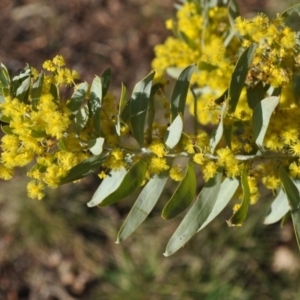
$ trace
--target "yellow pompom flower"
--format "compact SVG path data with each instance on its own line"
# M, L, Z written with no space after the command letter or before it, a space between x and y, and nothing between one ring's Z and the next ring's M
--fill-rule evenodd
M184 177L184 171L180 165L175 165L177 166L173 166L170 170L169 174L171 179L173 179L175 181L182 181Z
M27 193L30 198L35 199L41 200L44 196L44 191L43 193L44 186L42 182L33 180L34 181L30 181L27 185Z

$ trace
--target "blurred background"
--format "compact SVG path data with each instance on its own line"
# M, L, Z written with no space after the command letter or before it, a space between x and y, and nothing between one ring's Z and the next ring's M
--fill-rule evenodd
M209 226L194 238L181 251L166 259L162 254L168 240L178 225L182 216L167 222L161 219L160 210L171 191L166 190L159 204L146 222L127 241L120 245L114 244L117 233L135 199L129 198L111 207L88 209L86 205L99 183L99 178L92 176L76 184L65 185L56 190L49 190L44 201L35 201L26 197L26 170L20 170L10 182L0 182L0 300L69 300L82 299L133 300L196 299L211 300L226 299L289 300L300 299L300 273L299 254L290 221L281 229L279 224L268 226L262 224L271 196L267 195L255 207L251 207L250 216L241 228L228 228L225 221L231 216L231 209L226 210ZM122 81L129 89L149 72L155 44L163 42L169 33L164 26L165 20L175 15L174 0L64 0L0 0L0 61L6 65L13 75L27 63L39 69L44 60L53 58L57 53L64 56L69 67L78 70L82 79L90 82L95 75L100 75L109 65L113 74L112 88L118 97ZM251 17L261 10L271 15L299 1L278 1L240 0L242 15Z

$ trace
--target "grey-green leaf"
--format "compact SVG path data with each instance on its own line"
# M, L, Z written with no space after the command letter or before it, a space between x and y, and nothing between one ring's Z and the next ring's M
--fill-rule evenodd
M228 92L229 102L229 112L232 113L234 112L238 103L242 89L243 89L247 74L253 58L255 53L256 45L257 44L253 44L245 50L241 55L236 65L232 75L230 83Z
M141 224L145 220L152 210L157 202L163 190L169 176L157 176L157 175L150 179L138 197L135 203L129 213L118 234L116 243L120 243L133 233Z
M250 108L253 109L258 105L260 101L264 99L266 95L266 93L269 87L269 85L263 86L262 82L260 82L253 87L247 87L247 101Z
M127 173L126 169L121 169L116 171L112 170L102 182L94 194L90 202L86 203L88 207L93 207L98 205L106 198L113 193L119 188L125 177Z
M121 134L121 116L124 106L125 108L126 102L126 97L127 91L126 87L122 82L121 94L119 104L119 111L117 116L116 125L115 124L117 134L120 136Z
M202 230L204 228L222 212L233 196L239 186L239 180L235 178L232 178L226 177L222 183L220 189L219 194L211 211L211 212L206 220L199 229L198 231Z
M207 220L212 210L217 198L219 193L223 174L223 170L219 170L215 177L211 178L205 185L194 203L172 236L167 246L164 256L170 256L186 244L195 234L201 227L203 223Z
M278 194L274 200L271 205L271 210L264 220L264 224L266 224L266 225L275 223L282 219L284 216L290 209L286 194L284 192L281 188Z
M92 154L96 155L100 155L102 153L103 149L104 140L106 140L102 137L100 137L89 141L88 143L89 149L90 150Z
M220 118L220 122L216 130L217 131L214 131L210 139L210 143L209 141L210 146L210 150L213 155L214 152L216 147L220 141L223 135L224 128L223 125L223 121L226 110L226 103L225 101L222 105L221 113Z
M44 73L40 73L37 78L32 87L31 94L31 101L33 109L36 109L41 95L43 86L44 78Z
M142 80L135 85L130 101L130 113L131 129L134 136L142 148L144 145L144 130L147 111L148 107L148 103L150 98L151 93L152 81L155 74L156 73L152 72Z
M178 115L174 120L171 125L167 128L165 135L165 144L169 149L173 149L178 143L180 141L183 129L183 121L181 115Z
M280 166L279 169L279 174L281 181L289 202L291 209L291 216L293 221L294 229L299 249L300 247L300 194L299 190L293 181L289 176L288 174L282 166Z
M170 219L175 217L186 209L192 202L195 196L197 183L196 182L196 176L193 163L188 163L186 170L183 180L179 183L176 189L171 197L163 209L162 214L163 219Z
M250 203L250 191L247 177L247 173L246 170L243 170L241 178L241 183L243 191L243 197L241 205L239 208L227 222L229 226L241 226L245 220L247 216L248 212L248 208Z
M91 201L87 204L90 208L97 205L102 206L106 206L114 203L119 201L128 196L138 189L141 185L145 177L147 169L147 161L141 159L132 166L128 171L124 170L117 171L113 171L105 178L100 186L95 193Z
M102 83L101 79L97 76L96 76L93 81L91 86L90 93L90 99L89 103L90 109L90 115L93 119L95 130L98 137L101 135L100 120L100 113L102 102Z
M75 116L82 105L88 90L88 86L89 87L87 82L82 82L84 83L80 83L74 92L68 104L67 103L67 107Z
M112 69L108 68L102 73L101 77L102 85L102 97L105 97L106 93L107 94L109 87L111 79L111 70Z
M90 157L84 160L72 168L71 169L65 177L60 180L60 184L62 184L78 180L92 174L99 169L101 165L104 161L106 159L107 155L102 153L102 154L95 156Z
M275 96L271 96L264 99L256 106L253 112L252 123L253 134L254 136L255 141L259 148L263 149L263 143L265 135L267 131L270 119L273 112L279 103L279 97Z
M86 125L88 123L89 115L89 109L87 104L83 104L85 105L81 106L77 112L77 113L74 118L75 130L75 132L79 135L82 130Z
M171 98L171 123L179 114L183 117L184 116L184 112L187 94L189 89L190 79L195 69L196 65L194 64L187 67L182 71L177 80L175 84Z
M28 77L24 79L20 85L17 89L16 93L16 97L17 97L19 101L26 103L28 103L28 99L30 83L31 79L29 75L28 76Z

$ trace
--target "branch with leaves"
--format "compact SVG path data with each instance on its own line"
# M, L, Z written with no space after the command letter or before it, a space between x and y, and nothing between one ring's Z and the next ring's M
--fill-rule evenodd
M78 83L78 73L66 67L64 59L60 56L45 62L41 73L29 65L12 79L4 64L0 68L0 118L4 135L1 140L0 179L11 180L15 168L29 165L27 191L30 198L42 199L46 187L55 188L69 182L74 182L96 172L102 180L100 186L88 203L88 207L112 205L139 190L139 195L118 234L117 242L124 241L145 220L161 197L168 180L173 180L177 185L172 195L163 208L162 215L163 219L170 219L189 209L167 245L165 256L173 254L208 224L232 201L236 201L232 215L227 222L229 226L241 226L247 217L249 206L256 203L259 198L259 187L261 183L274 192L275 197L264 223L271 224L291 214L298 241L300 233L299 219L300 195L300 136L298 130L300 126L299 93L300 63L299 32L289 27L288 23L291 13L300 13L300 5L294 6L272 20L261 14L250 20L239 18L237 5L231 1L216 5L210 1L185 1L178 8L177 21L167 20L166 25L174 32L174 37L166 40L165 44L156 46L152 72L136 84L130 96L123 85L119 100L109 90L111 73L108 68L90 84L86 82ZM184 123L184 114L187 106L196 118L193 132L189 132ZM175 78L174 89L170 96L165 93L165 87L168 83L164 72ZM196 196L197 180L200 171L206 184ZM210 135L206 126L209 122L215 124L215 129Z

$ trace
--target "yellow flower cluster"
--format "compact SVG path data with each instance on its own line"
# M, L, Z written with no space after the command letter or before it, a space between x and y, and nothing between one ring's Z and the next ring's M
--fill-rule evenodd
M177 12L177 22L170 20L166 20L166 27L173 30L175 37L168 37L163 45L158 45L154 48L155 56L151 66L156 70L164 71L171 67L183 68L194 63L198 63L198 69L192 76L191 83L197 85L201 91L197 97L197 112L198 119L202 124L213 123L217 122L218 111L213 102L217 97L221 95L228 86L233 68L233 53L237 50L238 40L234 37L226 48L224 45L224 39L229 30L228 11L226 7L221 7L217 6L209 9L208 14L208 20L204 20L202 15L195 3L186 1ZM193 95L189 92L187 103L191 112L194 113L194 100Z
M274 87L277 87L289 82L292 77L292 72L295 67L299 68L298 62L295 65L295 59L299 53L296 46L296 33L292 31L289 27L285 26L283 19L279 15L273 20L269 19L266 15L258 14L254 19L249 20L238 17L235 23L235 27L243 38L243 46L247 47L253 43L257 43L256 55L255 55L248 78L249 84L254 84L258 81L261 81Z
M59 86L60 85L68 85L75 84L74 80L79 79L79 75L77 71L73 70L71 70L65 67L65 61L63 57L59 55L57 55L57 56L52 59L54 60L48 60L43 63L43 68L48 71L53 73L55 75L49 78L48 77L49 82L53 83Z

